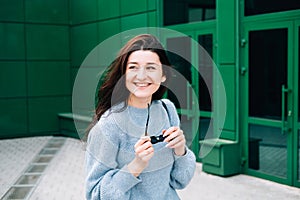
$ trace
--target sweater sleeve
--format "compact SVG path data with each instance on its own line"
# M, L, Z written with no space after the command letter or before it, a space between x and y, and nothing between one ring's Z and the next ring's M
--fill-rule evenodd
M86 186L86 197L88 200L115 199L120 199L125 200L130 198L130 192L133 187L141 181L132 175L128 170L126 165L119 169L117 164L116 159L119 149L118 148L118 143L111 139L117 135L110 132L114 128L106 125L105 130L97 125L90 131L89 135L86 153L86 169L87 173Z
M175 189L181 189L185 188L192 178L194 174L196 167L196 159L194 153L186 147L186 154L183 156L177 156L174 154L175 161L170 175L170 185ZM168 108L171 126L180 126L180 121L174 105L171 101L165 99L163 100Z
M196 161L194 153L186 147L186 154L183 156L178 156L174 155L175 159L171 173L170 185L175 189L182 189L186 187L192 178L194 174L196 167Z

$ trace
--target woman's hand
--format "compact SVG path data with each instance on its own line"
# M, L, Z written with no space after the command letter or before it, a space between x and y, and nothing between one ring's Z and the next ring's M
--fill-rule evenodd
M154 153L154 149L150 141L150 137L142 137L142 138L138 140L134 147L135 153L135 157L133 161L128 164L128 168L131 173L136 177L146 168L148 164L150 159L153 157Z
M179 156L183 156L186 152L186 151L185 147L186 143L185 137L182 130L178 127L171 127L167 130L164 130L163 132L163 136L167 138L163 141L169 143L165 146L171 148L175 149L174 150L174 153Z

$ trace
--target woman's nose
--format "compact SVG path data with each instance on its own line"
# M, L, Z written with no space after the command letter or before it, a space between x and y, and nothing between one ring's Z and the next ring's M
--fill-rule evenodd
M137 78L142 80L146 78L147 76L146 69L142 67L143 68L140 68L137 72L137 77L136 75Z

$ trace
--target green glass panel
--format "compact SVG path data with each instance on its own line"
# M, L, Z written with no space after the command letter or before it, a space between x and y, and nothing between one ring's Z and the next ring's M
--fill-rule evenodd
M299 98L300 94L300 26L298 29L298 121L300 124L300 102L299 104L300 100Z
M27 38L27 53L28 59L39 59L56 60L60 59L67 60L69 59L69 31L68 27L61 26L43 25L27 25L26 29L28 30L26 34Z
M69 22L68 18L69 16L68 0L51 0L47 1L35 0L26 0L25 3L26 14L25 19L26 21L35 22L60 23L58 24L68 24Z
M71 98L69 97L45 97L43 98L30 98L28 102L29 104L29 130L31 133L35 132L54 131L58 131L59 129L58 117L57 115L58 113L67 112L71 112Z
M272 119L281 119L281 113L282 85L287 86L287 29L275 29L271 30L250 31L249 36L249 113L251 117L260 117Z
M298 130L298 143L297 152L296 152L298 155L298 162L296 163L298 163L297 167L298 165L298 181L300 181L300 130Z
M23 59L25 58L24 37L24 25L20 24L0 23L0 59Z
M249 125L249 137L248 141L249 141L248 149L249 163L248 162L249 168L268 174L284 178L288 177L287 176L287 134L281 134L281 128L270 127L266 126L256 125Z
M1 94L0 92L0 97L19 97L26 96L26 67L24 62L0 62L0 67L1 71L0 76L0 88Z
M199 69L198 69L200 73L199 78L199 96L198 94L199 102L199 106L200 110L207 111L212 111L212 107L213 93L213 62L212 58L213 44L213 39L212 34L207 34L209 35L199 35L198 38L198 43L200 44L198 52L199 52L198 58L199 60Z
M164 0L163 3L164 20L164 24L165 26L170 25L179 24L198 21L204 21L214 19L216 18L216 0L197 1L181 0Z
M175 70L178 75L174 73L170 81L169 88L173 89L168 91L168 98L173 102L174 102L176 107L184 109L191 108L192 102L191 103L192 98L189 98L187 94L189 93L191 88L187 86L187 81L191 84L191 63L189 62L191 59L191 37L176 37L172 38L168 38L167 41L168 57L171 63Z
M98 1L96 0L84 0L86 1L78 0L72 0L71 2L70 0L71 16L71 24L76 24L85 22L94 21L97 19L97 15Z
M236 86L235 81L235 66L233 65L220 65L219 69L224 85L226 93L226 97L222 96L218 96L221 94L215 94L215 97L214 101L220 103L216 105L215 104L215 109L222 109L221 106L226 106L226 116L224 124L224 127L218 127L227 130L235 130L236 104L236 95L235 90ZM225 97L227 105L224 105L223 100ZM214 91L217 91L217 85L214 89Z
M148 12L148 27L156 27L157 25L157 12L155 11L151 12Z
M69 62L28 62L28 95L31 96L57 95L71 95L70 75L71 77L70 71L70 67Z
M300 100L299 98L300 94L300 59L299 61L300 57L300 27L298 27L298 130L299 128L298 133L298 146L297 150L298 156L298 179L300 182L300 102L299 104Z
M71 28L71 41L72 45L71 52L72 62L71 60L72 66L74 66L79 67L83 61L90 52L92 50L98 45L97 32L97 23L92 23L94 24L90 24L78 26Z
M225 1L217 1L217 7L221 9L218 9L217 12L218 17L217 22L217 43L218 44L217 53L218 56L217 61L218 63L227 64L235 63L236 61L236 44L237 40L236 31L236 2L237 1L233 0Z
M24 21L24 2L21 0L1 0L0 13L0 20L3 21Z
M157 8L157 4L156 6L157 1L155 0L148 0L148 10L156 10Z
M139 14L126 17L122 17L121 20L121 27L122 31L128 30L141 27L147 27L147 13L143 13L145 14Z
M100 20L105 19L107 19L120 16L120 0L106 1L108 0L99 0L99 1L98 5L99 3L98 17Z
M245 0L245 16L249 16L252 15L269 13L276 12L292 10L300 9L300 1L298 0L284 0L286 1L278 0L272 0L271 2L267 0Z
M103 41L109 37L110 37L116 34L119 34L121 30L120 29L121 23L119 18L116 19L106 20L98 23L99 37L99 41Z
M121 15L127 15L136 13L143 12L147 11L147 0L120 0L121 6Z
M9 137L10 134L25 133L27 132L27 109L26 100L24 99L0 99L0 111L1 109L0 116L0 139L4 135L6 136L4 137Z

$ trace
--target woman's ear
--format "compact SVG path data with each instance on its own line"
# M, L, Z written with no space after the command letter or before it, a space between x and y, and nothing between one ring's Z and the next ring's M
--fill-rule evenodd
M166 81L166 77L167 76L163 75L161 81L161 82L165 82Z

